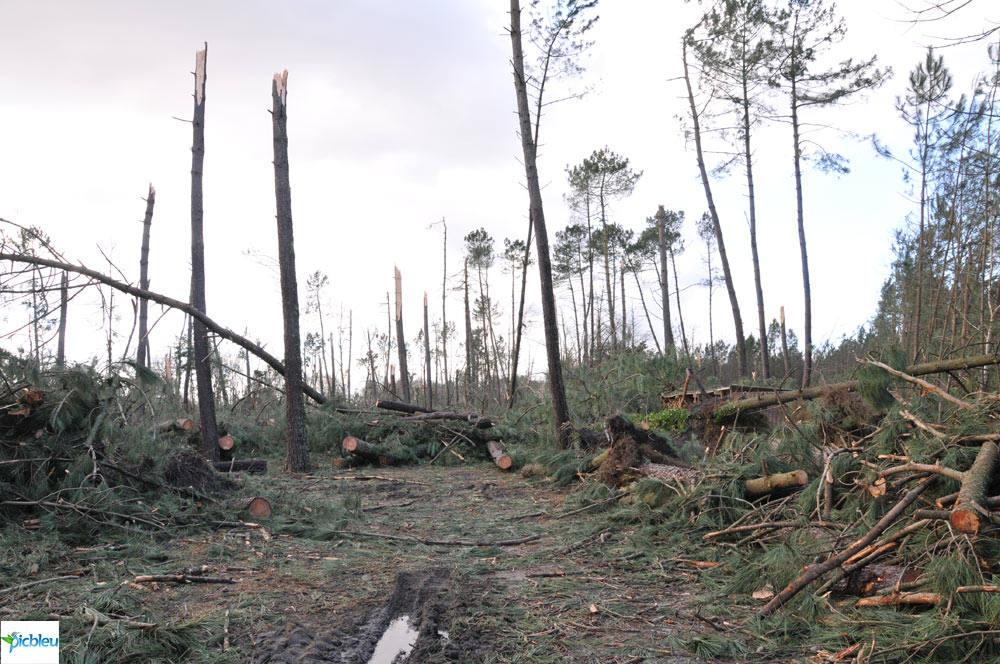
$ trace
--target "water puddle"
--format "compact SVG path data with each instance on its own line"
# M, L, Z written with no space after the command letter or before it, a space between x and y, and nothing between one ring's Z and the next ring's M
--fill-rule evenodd
M400 655L408 655L413 648L418 636L418 631L411 626L407 615L397 617L391 622L379 640L371 657L367 664L391 664Z

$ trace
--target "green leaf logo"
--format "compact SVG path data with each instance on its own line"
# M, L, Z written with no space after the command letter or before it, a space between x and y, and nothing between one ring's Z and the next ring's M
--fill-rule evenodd
M0 637L0 639L8 644L12 644L13 640L13 636L17 633L12 632L10 635L6 636Z

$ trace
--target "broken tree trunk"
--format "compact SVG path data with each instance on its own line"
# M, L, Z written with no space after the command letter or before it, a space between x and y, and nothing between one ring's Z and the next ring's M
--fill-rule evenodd
M493 422L491 418L474 413L468 412L444 411L435 411L437 412L419 413L402 419L410 420L423 421L444 419L461 421L469 423L478 429L486 429L493 426Z
M408 402L411 397L410 392L409 377L407 365L407 356L405 340L403 331L402 310L402 297L401 274L399 270L394 265L395 287L395 323L397 339L397 346L401 378L401 386L403 394L403 398Z
M146 209L144 218L140 260L140 282L139 287L144 290L149 290L148 263L150 232L155 200L155 189L150 182L146 204ZM140 298L139 303L138 326L138 342L136 360L137 366L147 367L149 358L148 327L148 300Z
M506 454L501 444L496 441L489 441L485 444L489 453L497 467L502 470L509 470L512 465L512 460L510 456Z
M842 382L792 391L767 393L726 403L712 413L711 418L716 423L728 422L738 414L762 409L781 403L819 398L828 392L842 389L855 390L859 384L857 380ZM989 354L971 357L953 359L915 365L908 368L905 373L911 376L925 375L1000 364L1000 354Z
M287 90L287 70L280 74L275 74L272 80L272 119L278 252L284 335L286 396L286 471L301 472L309 469L309 456L306 438L306 423L302 371L298 297L295 260L288 153L287 114L286 100Z
M235 459L231 461L217 461L212 464L216 471L221 472L240 472L259 473L267 471L267 459Z
M744 482L745 495L749 498L755 498L770 494L777 489L785 489L798 487L806 485L809 481L808 474L803 470L791 471L748 480Z
M157 433L163 433L171 431L180 431L189 432L195 430L196 424L191 418L179 418L158 423L154 426Z
M61 276L60 295L60 301L56 363L57 368L65 366L65 343L67 319L68 307L68 273L64 271Z
M193 136L191 180L191 305L197 312L206 313L205 266L205 254L203 224L203 169L205 146L204 132L205 112L205 87L207 71L207 42L204 49L196 53L194 114L192 120ZM211 377L212 369L211 363L212 357L206 326L197 318L193 319L194 359L200 420L201 424L203 453L211 462L219 459L219 453L217 445L218 433Z
M992 479L1000 454L1000 449L995 442L986 442L982 446L972 466L964 473L961 487L949 520L951 524L956 530L966 533L977 533L981 522L980 516L987 513L984 504L986 500L986 494Z
M431 411L432 397L432 384L431 361L429 332L428 303L427 294L425 290L424 295L423 311L424 333L425 378L424 400L426 409Z

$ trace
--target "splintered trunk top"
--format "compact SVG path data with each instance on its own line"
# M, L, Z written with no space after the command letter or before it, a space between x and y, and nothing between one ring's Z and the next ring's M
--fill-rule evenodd
M143 230L140 261L140 289L149 290L148 265L149 245L151 224L155 202L155 188L150 183L148 193L146 209L143 224ZM148 364L149 349L147 324L148 318L148 300L140 297L139 304L138 329L138 341L136 361L137 365L144 367Z
M193 128L191 206L191 223L192 229L191 246L192 256L191 289L191 305L199 312L206 313L203 223L203 196L202 181L205 146L204 137L205 105L205 86L207 74L207 42L204 50L196 52L195 85L195 102L192 123ZM204 455L211 460L219 460L218 433L211 377L211 355L206 326L196 318L192 322L195 368Z
M272 97L273 105L272 120L278 250L284 331L286 394L286 470L293 472L306 471L309 466L308 448L306 443L304 398L302 392L303 385L299 327L299 311L296 276L289 173L286 104L287 69L283 74L276 74L272 82Z

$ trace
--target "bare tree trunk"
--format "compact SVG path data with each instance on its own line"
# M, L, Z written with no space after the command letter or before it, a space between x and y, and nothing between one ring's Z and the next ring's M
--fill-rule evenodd
M299 326L299 309L295 259L289 171L286 98L287 92L287 69L281 74L276 74L272 81L272 117L276 210L285 353L286 409L286 453L285 470L292 472L303 472L309 468L309 456L306 437L306 426Z
M514 343L510 374L510 387L508 397L507 410L511 409L515 402L517 390L517 375L519 363L521 343L524 324L524 307L526 292L527 273L530 261L530 251L532 242L533 222L529 210L529 227L521 273L521 281L520 298L518 306L517 320L514 332Z
M672 330L670 310L668 274L667 269L666 241L664 223L664 219L657 217L658 244L660 264L660 278L664 341L664 352L676 358L676 348ZM659 206L659 210L663 210L663 206Z
M443 267L442 290L442 358L445 387L445 405L450 404L451 398L448 364L447 342L448 338L448 329L446 315L447 270L447 225L443 216L441 222L443 226Z
M61 277L60 294L60 312L58 330L57 352L56 357L56 367L63 367L65 364L65 348L68 306L68 273L63 272Z
M348 356L346 364L345 401L350 399L351 393L351 380L353 336L353 310L349 310L349 323L348 346Z
M464 262L463 272L464 294L465 330L466 362L466 367L465 394L467 405L469 400L469 390L470 384L474 384L477 379L474 361L475 356L472 346L472 332L470 306L469 303L467 257Z
M140 289L149 290L148 266L149 245L151 224L155 200L155 188L150 183L146 203L146 209L143 224L143 228L140 263ZM149 364L149 349L147 325L148 303L147 299L139 299L138 340L136 362L138 366L145 367Z
M328 340L330 351L329 379L330 395L330 399L336 399L336 374L334 346L332 332L328 335ZM373 374L372 378L375 378Z
M432 385L431 362L429 332L428 305L427 294L425 290L424 295L423 309L424 327L424 342L425 364L425 396L424 403L429 412L432 406Z
M395 321L397 340L397 346L399 361L401 386L403 393L403 397L406 402L411 401L411 396L407 363L405 338L404 337L402 315L402 296L401 275L398 269L394 267L395 275Z
M746 175L748 190L750 238L757 304L760 341L760 365L762 381L770 378L770 366L764 303L757 244L755 199L750 132L750 103L746 77L742 77L743 93L742 99L743 109L744 155L746 169Z
M791 81L791 114L794 146L794 170L796 193L798 235L800 248L804 298L803 365L802 388L810 386L812 369L811 295L804 223L801 165L801 150L798 115L798 100L795 76Z
M787 341L784 306L780 307L780 328L781 334L782 352L785 374L786 377L791 375L791 367Z
M191 209L192 237L192 307L202 313L207 313L205 283L203 220L203 184L205 96L205 88L207 73L207 42L204 49L196 54L194 115L192 123L193 127ZM206 326L195 317L192 321L193 347L203 451L206 457L215 462L219 458L218 437L213 389L211 379L211 354Z
M658 353L662 354L663 352L653 327L647 306L645 302L644 296L641 284L638 278L637 271L633 271L633 274L640 297L643 310L646 318L650 333L653 338ZM633 338L635 336L633 332Z
M694 132L698 165L709 210L712 219L716 237L718 250L732 310L736 337L737 372L740 377L746 377L746 358L745 337L738 303L731 271L728 260L718 213L715 205L701 144L700 124L686 59L687 43L686 38L683 43L682 59Z
M548 241L536 161L536 142L532 137L531 117L528 103L520 22L520 11L519 0L511 0L511 32L514 74L520 130L532 218L535 228L543 313L543 324L546 341L546 351L548 363L548 379L552 397L556 439L559 448L564 449L570 446L569 431L563 424L570 421L559 352L558 327Z
M679 293L680 292L676 267L675 257L672 246L669 251L675 284L675 293L680 329L685 357L690 358L690 353L683 319Z
M621 347L623 351L627 348L626 343L628 327L627 318L625 275L626 269L624 259L622 261L619 277L621 292L621 307L622 317L621 340Z

